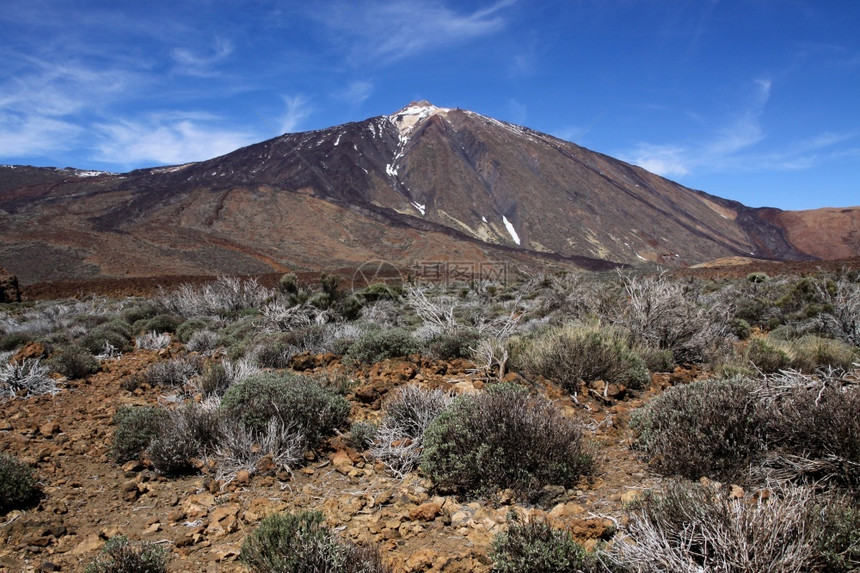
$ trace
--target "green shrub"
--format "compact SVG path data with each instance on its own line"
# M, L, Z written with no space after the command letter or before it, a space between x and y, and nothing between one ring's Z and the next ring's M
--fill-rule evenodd
M306 303L318 309L324 310L329 308L336 302L332 299L331 295L325 292L317 292L309 297Z
M254 354L259 367L281 369L288 368L291 360L296 354L303 352L313 352L320 349L325 337L325 327L321 325L312 325L276 335L266 335L260 338Z
M653 372L670 372L674 370L675 366L674 356L672 350L664 349L642 348L640 353L648 371Z
M153 439L157 437L168 416L167 412L163 409L149 406L127 406L119 409L114 417L115 430L112 442L111 454L114 460L120 463L138 458L149 446Z
M618 330L610 327L597 326L565 325L547 330L528 342L520 356L526 368L546 377L558 381L567 391L575 391L580 380L589 381L600 379L612 383L621 383L635 389L641 389L648 383L649 377L644 361L631 347L630 337Z
M322 388L312 379L291 374L261 373L236 382L225 393L221 403L221 408L225 416L239 421L252 430L262 432L271 418L275 418L285 425L292 425L305 435L309 448L314 448L337 428L345 427L351 409L345 398L330 390Z
M87 329L92 329L109 321L107 316L100 314L96 315L86 314L76 314L70 317L75 326L82 326Z
M99 556L85 568L85 573L166 573L168 557L166 551L157 544L149 542L130 542L125 536L114 536L107 540Z
M375 330L364 333L350 346L347 352L347 356L359 363L373 364L389 358L398 357L404 357L419 351L419 346L413 337L407 332L399 327L386 330Z
M184 322L182 318L176 315L164 314L159 314L145 321L137 330L141 332L155 332L159 334L167 332L170 333L175 333L178 327Z
M522 387L510 384L499 384L478 395L459 397L431 423L424 434L424 449L421 467L439 489L469 495L487 495L498 489L512 488L522 498L532 498L546 485L574 486L583 475L591 474L596 463L585 444L582 426L565 416L557 406L543 398L529 395Z
M322 273L319 278L322 291L327 295L331 301L337 300L339 296L339 286L341 282L341 278L339 276L326 273Z
M199 455L200 449L197 443L172 419L167 420L147 447L149 458L156 471L167 476L176 476L187 475L196 471L192 460Z
M493 560L492 573L586 573L606 571L593 555L588 554L582 546L574 540L569 531L554 528L546 519L534 519L522 522L517 517L517 513L511 512L507 530L497 535L493 541L489 557Z
M203 352L203 353L215 350L219 346L221 339L217 333L207 329L202 329L191 334L186 344L186 350L193 352Z
M789 367L791 363L791 358L787 352L775 345L771 344L764 339L759 338L755 338L749 341L746 351L746 359L753 364L756 368L765 373L772 373Z
M425 347L426 351L429 356L438 360L451 360L461 358L470 358L472 355L472 349L476 348L480 340L480 337L477 332L470 330L460 330L453 332L444 332L436 335L425 343Z
M366 422L354 422L350 427L350 440L353 446L359 451L365 451L370 447L373 442L377 432L377 426L374 424Z
M14 509L23 509L36 503L40 497L41 492L32 469L28 465L9 455L0 452L0 515Z
M382 564L378 551L359 548L341 541L325 526L323 514L317 511L303 511L296 513L273 514L263 519L257 529L245 538L241 550L240 559L253 573L309 573L314 572L337 573L386 573L390 570Z
M0 351L14 351L31 341L33 335L17 332L3 334L0 338Z
M810 373L821 367L829 367L849 370L860 358L860 352L855 348L839 340L824 338L813 335L804 335L783 340L770 334L767 339L756 338L749 341L745 355L746 359L764 373L771 373L790 368Z
M258 319L254 318L246 318L228 324L224 329L220 344L229 347L229 354L231 359L241 358L250 348L255 335L258 331Z
M748 321L741 318L734 318L729 321L729 327L732 334L740 340L745 340L749 338L751 333L751 327Z
M258 527L243 541L240 558L252 571L262 573L278 572L339 571L345 567L347 558L346 548L337 541L325 524L323 513L316 511L302 511L296 514L288 513L274 514L263 519Z
M677 475L692 479L707 476L722 479L738 478L747 468L751 460L762 452L764 447L762 422L757 412L757 399L754 393L756 387L753 382L741 379L696 381L687 385L671 387L642 408L635 410L631 418L631 427L637 435L636 446L645 452L653 468L663 475Z
M350 295L341 299L337 306L336 310L346 321L353 321L359 318L365 303L361 297L356 295Z
M860 351L857 347L853 347L839 340L824 338L812 335L806 335L788 343L792 357L791 367L806 372L812 372L821 367L831 367L849 371L854 363L860 362Z
M82 338L79 344L92 354L96 355L105 351L106 343L118 350L123 351L129 348L131 337L127 330L124 330L117 325L111 323L107 323L98 327Z
M207 329L210 325L210 321L202 318L192 318L187 320L186 320L176 327L175 333L178 340L184 344L188 343L192 336L197 332Z
M99 362L85 349L76 345L63 348L54 354L49 361L49 366L55 371L71 379L84 378L99 371Z
M359 294L368 302L375 302L381 300L390 300L395 301L400 299L403 295L403 291L402 287L394 285L388 285L384 283L373 283L364 288Z
M298 277L293 273L286 273L279 278L278 285L278 290L283 293L296 295L299 291L298 282Z
M122 310L120 315L123 320L129 324L134 324L139 321L151 318L158 314L158 310L155 305L148 301L144 301Z
M860 506L854 501L836 498L828 503L819 504L817 508L822 521L820 533L817 537L817 542L814 549L817 554L822 565L821 570L829 572L849 572L856 573L860 567Z
M233 382L232 378L225 369L223 363L209 363L199 378L200 388L204 396L208 396L213 395L222 396Z

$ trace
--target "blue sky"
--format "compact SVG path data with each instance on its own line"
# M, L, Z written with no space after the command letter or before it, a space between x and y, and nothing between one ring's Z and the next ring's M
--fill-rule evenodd
M459 107L540 130L639 165L688 186L753 205L797 209L860 204L860 0L645 0L471 1L391 0L299 2L150 2L10 0L0 14L0 163L125 171L139 167L180 163L213 157L284 132L311 130L393 112L414 100L426 99L441 107Z

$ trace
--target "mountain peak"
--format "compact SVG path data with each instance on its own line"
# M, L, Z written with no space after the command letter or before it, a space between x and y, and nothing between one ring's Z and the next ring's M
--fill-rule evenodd
M389 119L398 129L402 137L408 135L417 125L433 115L443 115L449 112L450 108L440 108L425 100L413 102L390 115Z

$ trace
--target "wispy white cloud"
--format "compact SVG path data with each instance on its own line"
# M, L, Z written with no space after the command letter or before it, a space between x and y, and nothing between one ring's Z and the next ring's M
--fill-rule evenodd
M346 102L354 106L359 106L370 97L374 89L373 83L365 80L350 82L344 90L335 95L336 99Z
M13 114L0 111L0 156L11 157L23 157L31 155L38 155L54 151L63 150L72 142L76 141L83 131L80 127L68 122L45 116Z
M44 117L55 117L71 115L87 107L104 103L129 89L136 81L134 74L123 70L99 69L73 62L55 63L29 57L30 71L13 77L0 85L0 110Z
M286 109L279 123L281 133L291 133L297 131L303 121L309 117L313 110L307 98L300 94L283 97Z
M557 138L576 143L578 138L584 131L582 127L576 126L564 126L552 130L550 134Z
M518 124L526 124L528 112L526 105L513 98L508 98L507 105L508 113L512 122Z
M227 153L257 140L254 134L240 130L231 130L219 126L218 118L199 113L183 114L170 113L166 114L155 114L143 120L125 120L112 123L101 123L95 126L99 136L95 160L121 165L131 165L150 162L162 164L175 164L207 159Z
M688 149L682 147L669 145L658 145L643 143L631 154L622 158L651 172L666 177L680 177L688 174L694 167L695 160Z
M392 62L424 52L457 44L500 31L507 25L501 13L503 9L514 4L517 0L500 0L476 11L464 13L456 11L440 2L431 0L404 0L382 1L378 0L373 2L339 3L331 10L319 15L319 20L335 32L344 36L350 43L350 50L354 56L361 60Z
M215 75L213 66L226 59L233 51L232 43L228 40L216 38L214 47L204 52L198 50L185 47L181 48L177 48L172 51L172 56L177 64L177 72L200 77L205 77Z
M709 138L686 144L660 144L649 142L641 142L632 149L618 153L621 158L662 176L671 177L681 177L700 170L715 171L738 171L760 168L766 161L772 168L780 163L779 153L767 155L755 151L755 147L767 137L761 123L761 117L770 98L772 83L769 78L754 79L753 89L743 110L724 125L714 130ZM796 156L796 152L785 150L785 157Z

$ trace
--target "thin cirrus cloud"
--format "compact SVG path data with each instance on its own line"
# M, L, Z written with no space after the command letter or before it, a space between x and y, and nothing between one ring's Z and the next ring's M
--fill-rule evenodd
M456 44L500 31L507 25L501 11L517 2L514 0L500 0L484 8L468 13L458 12L439 2L426 0L416 1L397 0L397 1L362 3L339 3L319 21L334 32L344 35L349 44L349 50L357 59L390 63L427 51Z
M369 81L359 80L350 82L343 91L336 94L336 99L346 102L354 106L359 106L369 98L374 89L373 83Z
M770 97L772 82L768 79L756 79L754 83L754 92L745 110L733 118L724 126L716 130L710 138L688 144L657 144L649 142L640 142L631 150L621 152L618 156L627 161L659 175L669 177L682 177L699 170L716 171L733 171L750 164L751 156L747 153L765 138L765 133L761 125L761 116Z
M0 131L3 135L0 139L0 155L8 157L23 157L36 153L43 153L47 151L62 151L69 141L75 141L81 134L83 130L78 126L68 122L48 117L32 115L25 115L0 112Z
M142 120L127 120L98 124L96 128L100 136L100 142L97 146L96 153L97 160L120 165L131 165L142 162L152 162L164 164L174 164L207 159L221 155L253 142L256 136L252 133L218 127L218 118L204 114L169 114L155 114Z
M177 72L193 76L205 77L217 75L217 71L213 68L231 55L233 51L233 47L230 41L219 38L216 38L214 48L206 50L193 49L185 47L181 48L175 48L172 52L172 56L177 65Z
M283 97L286 109L279 123L280 133L291 133L297 130L305 119L307 119L313 111L310 105L308 98L301 94L289 96Z

